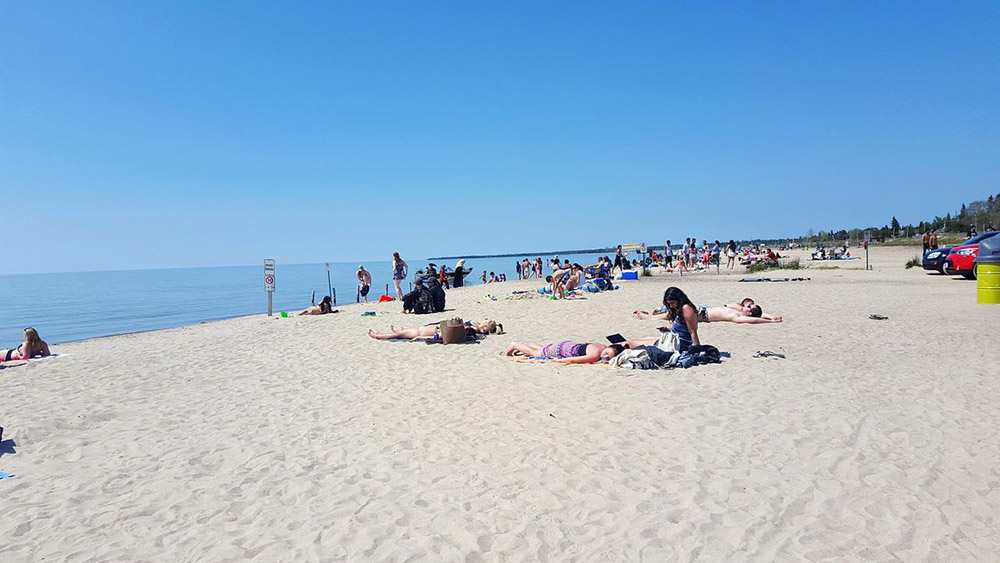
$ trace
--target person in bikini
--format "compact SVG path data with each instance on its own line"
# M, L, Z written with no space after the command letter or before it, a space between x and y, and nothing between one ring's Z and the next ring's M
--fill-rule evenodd
M318 305L313 305L301 311L298 315L319 315L333 313L339 311L332 308L332 298L326 295Z
M406 340L415 341L424 340L435 341L440 338L440 323L431 323L426 325L414 327L400 327L390 326L390 332L384 333L370 329L368 334L371 338L379 340ZM503 334L503 326L491 319L485 319L481 321L465 321L466 330L476 334Z
M25 341L15 348L0 350L0 361L7 361L28 360L36 356L46 357L51 355L48 344L40 338L37 332L34 328L29 327L24 330Z
M623 351L624 347L618 344L606 345L595 343L579 343L567 340L543 345L512 343L506 350L506 356L525 356L547 360L559 363L572 364L595 363L599 361L612 359Z
M698 310L698 322L731 322L739 324L754 324L781 323L783 317L763 314L760 306L755 304L754 299L746 298L739 303L731 303L718 307L701 306ZM670 310L666 308L665 312L636 311L634 315L640 319L654 319L673 320Z

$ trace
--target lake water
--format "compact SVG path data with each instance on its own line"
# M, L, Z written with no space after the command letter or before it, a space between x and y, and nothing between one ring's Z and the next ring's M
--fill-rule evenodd
M59 343L119 334L175 327L241 316L267 313L263 261L254 266L45 274L0 275L0 348L15 346L23 340L23 328L34 326L48 343ZM298 311L309 305L314 290L317 302L329 293L325 264L285 264L277 263L273 311ZM333 263L331 267L330 280L337 296L338 306L355 303L357 286L355 275L358 263ZM468 259L465 266L474 270L466 279L467 285L479 284L482 270L506 274L508 280L516 280L515 257ZM368 299L377 300L389 283L389 294L394 296L389 261L363 263L373 276L373 286ZM596 263L597 254L559 256L584 265ZM428 260L408 260L411 274L427 265ZM454 266L455 260L435 262Z

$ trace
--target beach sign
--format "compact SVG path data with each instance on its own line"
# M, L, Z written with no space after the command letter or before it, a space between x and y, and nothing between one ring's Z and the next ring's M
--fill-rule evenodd
M265 282L265 291L270 292L275 292L275 261L272 259L266 259L264 264L265 272L264 280Z
M274 259L265 259L264 267L265 273L264 277L265 285L265 290L267 293L267 301L268 299L267 312L268 316L272 316L273 308L273 293L275 290L276 283L275 274L275 263Z
M871 230L865 230L863 234L865 243L870 243L871 241Z

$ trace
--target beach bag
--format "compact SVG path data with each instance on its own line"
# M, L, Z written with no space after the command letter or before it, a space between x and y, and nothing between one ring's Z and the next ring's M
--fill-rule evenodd
M465 343L467 339L467 334L465 324L461 318L454 318L441 321L439 331L441 344Z
M666 332L665 331L655 345L656 348L668 353L672 353L680 350L680 343L678 335L671 331Z

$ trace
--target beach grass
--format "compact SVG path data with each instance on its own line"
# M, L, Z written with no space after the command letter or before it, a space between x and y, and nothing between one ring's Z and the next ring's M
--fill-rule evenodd
M754 273L772 270L796 270L803 269L799 259L795 257L795 259L780 261L777 262L763 261L753 264L747 267L747 273Z

